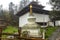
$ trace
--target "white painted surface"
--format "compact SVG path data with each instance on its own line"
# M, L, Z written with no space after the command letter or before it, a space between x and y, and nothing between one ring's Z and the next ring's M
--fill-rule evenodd
M32 13L34 14L34 17L36 17L36 22L46 22L50 21L49 16L49 15L40 14L36 13ZM29 12L25 14L20 17L19 18L19 27L21 27L27 23L28 23L28 20Z
M35 13L34 15L36 18L36 22L46 22L50 21L49 16L50 15L40 14Z
M60 26L60 20L56 21L55 22L56 26Z
M53 22L49 22L48 25L50 26L54 26L54 23Z
M22 15L24 16L19 17L19 27L21 27L27 23L28 23L27 18L29 14L28 13L26 14Z
M24 31L28 31L29 32L29 36L34 37L40 37L40 32L39 34L40 30L41 29L22 29L22 34Z
M43 35L42 39L45 39L45 30L43 30Z

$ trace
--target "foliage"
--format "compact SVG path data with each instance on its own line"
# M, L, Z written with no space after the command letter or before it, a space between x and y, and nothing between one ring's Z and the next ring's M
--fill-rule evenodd
M46 29L46 38L47 38L52 35L52 33L59 27L49 27L47 28Z
M10 18L9 11L5 10L2 12L5 14L3 14L5 18L5 20L10 21Z
M8 33L13 33L18 32L18 28L11 26L7 26L7 28L3 30L3 32Z
M9 25L18 26L18 17L15 15L8 12L10 11L4 10L3 12L4 18L8 24Z
M50 18L60 17L60 11L52 10L54 11L50 11Z
M20 10L24 8L26 5L27 7L27 3L28 5L30 0L22 0L20 1L19 10Z
M8 25L18 26L18 17L15 15L13 14L17 12L17 6L16 8L12 2L9 4L9 11L7 10L3 10L2 6L0 6L0 18L1 18L5 19ZM15 8L15 9L14 10L14 8Z
M9 7L9 9L10 21L9 20L10 25L18 26L18 18L15 14L14 16L14 13L17 13L17 6L15 6L13 2L10 2Z
M48 40L48 39L52 34L52 33L56 31L59 27L54 26L56 27L48 26L49 27L45 28L45 36L46 40ZM44 29L41 28L41 33L42 33Z
M54 9L50 12L50 16L51 18L51 14L54 18L56 17L60 17L60 0L51 0L49 1L50 3L53 7L52 9Z
M12 33L13 34L18 32L18 28L11 26L7 26L7 28L3 30L3 33ZM3 38L5 38L10 35L2 35Z
M12 26L8 26L4 31L3 29L3 32L8 33L14 33L18 32L18 28ZM52 34L58 27L50 27L46 28L46 38L50 37ZM41 29L41 32L43 32L43 29ZM6 35L3 36L6 37Z
M46 39L52 35L52 33L59 27L54 27L50 26L46 28L45 27L46 33ZM41 31L42 33L44 29L41 29Z
M60 0L50 0L50 4L53 5L53 9L55 10L59 10L60 12Z

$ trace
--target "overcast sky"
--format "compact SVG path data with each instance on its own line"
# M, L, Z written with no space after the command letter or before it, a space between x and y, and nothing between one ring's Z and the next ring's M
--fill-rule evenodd
M10 2L12 2L17 5L19 5L19 4L21 0L0 0L0 6L2 4L4 9L8 9L8 6ZM52 7L49 3L48 5L49 0L39 0L40 4L41 4L46 7L43 9L47 10L51 10L51 6Z

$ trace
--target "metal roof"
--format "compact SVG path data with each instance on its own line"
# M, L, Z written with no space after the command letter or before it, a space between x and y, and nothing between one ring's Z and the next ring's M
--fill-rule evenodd
M30 4L32 4L32 10L34 13L45 14L49 14L49 11L45 10L43 10L44 6L40 5L36 2L31 2L31 3L18 12L17 13L16 15L19 16L21 16L26 13L30 11L30 6L29 8Z

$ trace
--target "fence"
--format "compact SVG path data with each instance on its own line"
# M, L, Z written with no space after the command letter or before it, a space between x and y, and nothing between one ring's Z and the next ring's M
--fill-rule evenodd
M2 30L0 33L0 40L44 40L42 38L38 38L37 36L37 38L29 37L23 37L19 36L21 35L21 28L19 28L18 33L19 34L15 34L7 33L2 33ZM5 37L4 38L4 36L5 36Z
M15 34L7 33L2 33L0 39L1 40L18 40L19 38L19 34Z
M18 34L6 33L2 33L2 29L0 27L0 40L19 40L20 35L20 31L21 29L18 30Z

